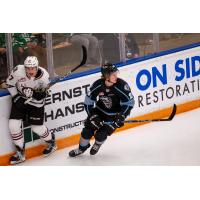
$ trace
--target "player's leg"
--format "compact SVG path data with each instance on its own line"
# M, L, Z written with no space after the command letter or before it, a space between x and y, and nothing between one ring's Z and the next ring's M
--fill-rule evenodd
M90 146L90 140L93 135L94 135L94 131L95 130L84 127L81 133L81 138L80 136L79 144L78 148L74 149L69 152L69 156L71 157L75 157L79 155L84 153Z
M90 139L91 139L93 135L94 137L94 133L96 129L96 128L92 123L91 125L90 117L88 117L85 122L84 127L82 130L79 142L79 144L78 148L75 149L69 152L69 156L71 157L75 157L85 152L90 146Z
M99 150L102 144L106 141L107 137L111 135L115 130L115 127L105 124L99 129L98 129L95 135L95 142L90 151L91 156L92 155L95 155Z
M47 148L45 148L43 152L44 156L46 156L54 152L57 148L56 142L55 140L55 136L54 134L49 132L47 127L45 126L43 122L44 120L44 107L36 108L38 107L29 106L29 121L31 125L32 131L36 133L41 138L46 142L47 146Z
M24 136L22 130L22 119L23 119L25 114L25 110L17 108L15 105L16 104L13 104L11 110L11 112L9 122L9 127L14 146L15 145L16 148L16 154L11 157L10 160L10 164L16 164L25 161L25 151Z
M99 129L102 125L102 121L101 117L100 117L98 112L94 109L92 112L92 114L86 119L83 130L82 130L78 148L73 150L69 152L69 156L71 157L75 157L85 152L90 146L90 140L94 135L95 131Z
M54 134L49 132L47 127L44 125L31 125L32 131L38 135L42 139L46 142L47 146L44 150L43 153L44 156L47 156L54 152L57 148L57 146L55 140L55 136Z
M91 155L95 155L99 150L101 146L106 140L108 136L112 135L113 132L118 128L122 127L124 124L124 117L120 116L121 115L117 115L111 116L105 115L101 117L105 120L103 121L105 121L103 126L99 129L97 131L95 135L95 142L91 149L90 153ZM119 120L116 120L117 119Z

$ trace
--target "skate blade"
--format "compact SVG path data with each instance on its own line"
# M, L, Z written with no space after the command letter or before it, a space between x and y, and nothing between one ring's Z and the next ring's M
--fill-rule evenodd
M71 158L81 157L83 154L84 153L81 153L75 156L70 156L68 153L68 157Z
M15 165L21 163L25 161L25 158L24 160L16 161L12 161L11 160L10 165Z

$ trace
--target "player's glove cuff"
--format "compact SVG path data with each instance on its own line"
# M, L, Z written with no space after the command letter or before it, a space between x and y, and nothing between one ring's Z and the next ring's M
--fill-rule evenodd
M125 116L123 114L119 113L115 116L115 118L114 123L117 128L119 128L123 126L124 126Z

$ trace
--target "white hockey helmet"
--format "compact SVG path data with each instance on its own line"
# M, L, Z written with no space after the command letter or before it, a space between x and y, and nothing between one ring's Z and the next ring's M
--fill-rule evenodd
M28 68L31 67L37 67L38 70L39 62L38 60L37 57L33 56L29 56L25 59L24 64L24 66Z

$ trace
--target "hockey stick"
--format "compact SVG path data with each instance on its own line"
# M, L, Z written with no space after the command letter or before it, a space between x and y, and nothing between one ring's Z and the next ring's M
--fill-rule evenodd
M79 68L84 65L85 65L85 64L87 60L87 52L86 47L82 45L83 57L81 63L68 72L63 76L59 76L55 78L52 80L47 88L47 90L55 84L63 80L68 76L78 69ZM24 104L28 104L32 99L32 97L28 99L24 102Z
M177 107L175 103L173 106L172 114L171 112L170 116L166 119L158 119L144 120L127 120L123 122L125 123L130 123L145 122L151 122L166 121L171 121L174 117L176 113ZM111 125L115 122L105 122L103 124Z
M68 72L63 76L59 76L53 79L49 85L49 87L53 86L55 84L60 81L64 80L64 79L75 71L82 66L85 65L85 64L87 60L87 52L86 47L82 45L83 58L82 59L81 63L77 66Z
M176 113L177 107L175 103L173 106L173 109L171 114L168 118L164 119L157 119L143 120L128 120L124 121L124 123L128 123L141 122L151 122L166 121L171 121L174 117Z

